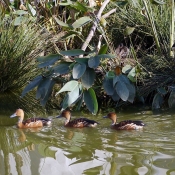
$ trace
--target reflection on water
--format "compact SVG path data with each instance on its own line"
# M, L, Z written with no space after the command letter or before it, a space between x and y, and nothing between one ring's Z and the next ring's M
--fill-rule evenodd
M52 127L48 127L35 129L28 129L24 130L18 129L14 126L2 126L2 122L0 128L0 175L64 175L98 175L165 175L171 175L175 174L175 141L174 137L175 133L175 120L172 114L153 115L149 113L147 114L140 113L122 114L119 114L119 120L122 120L131 118L143 120L146 125L145 129L142 131L116 131L109 128L110 121L99 116L87 116L100 122L100 125L96 128L67 128L63 127L63 120L55 120Z

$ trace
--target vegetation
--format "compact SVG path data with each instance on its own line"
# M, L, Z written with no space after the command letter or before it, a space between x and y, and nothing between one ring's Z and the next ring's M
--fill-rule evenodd
M22 98L30 91L37 87L36 94L37 100L40 100L41 105L45 106L50 97L56 95L60 105L57 106L64 109L68 107L73 107L77 110L86 107L91 113L96 114L98 110L107 107L118 107L125 103L129 103L140 102L144 103L151 102L153 109L158 109L164 106L174 107L174 77L175 77L173 69L174 65L174 57L171 48L174 38L174 22L174 16L173 11L174 7L174 3L170 1L166 3L155 0L151 1L145 0L131 2L127 1L117 2L106 0L102 3L98 2L95 6L91 7L85 2L78 2L68 1L60 3L55 3L48 1L40 2L37 4L32 1L29 1L21 7L20 15L15 20L18 26L16 31L22 26L20 18L25 16L27 12L27 17L34 20L32 24L37 26L44 26L44 29L57 39L52 39L54 48L40 57L35 55L37 62L38 69L34 69L34 74L26 75L22 72L25 76L24 83L13 86L20 91L21 91L26 81L31 80L29 84L23 89ZM121 42L125 44L125 48L129 49L129 55L127 52L125 58L115 49L120 47ZM5 10L13 12L16 7L4 2L1 6L4 10L2 14L6 14ZM36 50L32 48L34 54L37 50L41 50L43 42L38 40L40 33L38 32L39 35L35 35L35 41L38 45ZM36 65L36 62L26 62L27 67L33 66L32 63ZM13 81L16 78L12 77ZM19 47L15 45L12 47ZM18 74L21 78L22 75Z

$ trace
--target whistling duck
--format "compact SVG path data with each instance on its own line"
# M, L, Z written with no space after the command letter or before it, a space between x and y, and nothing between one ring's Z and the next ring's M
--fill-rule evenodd
M15 113L14 114L10 116L10 118L17 117L15 116L19 117L18 123L17 124L18 128L34 128L38 127L47 126L51 125L51 121L50 119L42 118L30 118L24 121L23 122L24 116L24 111L21 109L17 109Z
M96 124L100 124L99 123L93 120L90 120L86 118L81 118L75 119L71 121L70 122L71 118L71 114L70 111L66 110L65 110L61 113L62 114L58 116L55 118L59 118L63 117L67 119L66 120L64 126L69 127L81 128L86 127L94 127L98 125Z
M104 118L108 118L112 120L112 125L110 126L114 129L121 130L133 130L142 129L145 125L142 121L132 120L128 120L122 121L118 123L116 123L117 119L117 117L116 113L112 112L111 111L108 115L103 117Z

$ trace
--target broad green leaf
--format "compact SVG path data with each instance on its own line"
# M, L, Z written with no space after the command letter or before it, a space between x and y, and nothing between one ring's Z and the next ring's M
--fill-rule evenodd
M136 90L134 85L130 83L131 84L125 84L129 91L129 95L128 100L130 103L133 103L136 95Z
M116 1L116 4L121 7L124 7L127 3L128 5L128 1Z
M168 104L170 108L175 107L175 92L173 90L170 94L168 101Z
M88 109L91 113L95 115L98 111L98 105L96 95L93 89L91 88L87 89L89 90L84 90L84 101Z
M34 17L36 14L36 10L32 7L30 3L26 3L27 7L28 10L30 14Z
M160 94L165 95L167 94L167 92L163 87L159 87L158 89L157 87L157 90Z
M113 80L113 78L109 78L105 76L103 83L103 87L105 91L107 94L108 95L113 95L114 93Z
M101 59L111 58L115 58L117 56L110 54L102 54L95 56Z
M125 74L127 74L131 71L132 67L131 65L127 65L122 68L122 72Z
M119 76L115 76L114 78L113 76L113 88L117 82L120 81Z
M73 80L68 82L59 90L61 91L57 92L55 96L62 92L68 91L72 91L79 85L78 81Z
M106 54L108 49L108 45L106 44L104 44L100 49L98 53L98 55L105 54Z
M115 90L112 96L112 99L115 101L119 101L120 99L120 98L116 91Z
M58 54L53 54L55 55L51 55L39 57L36 59L40 62L41 62L38 66L38 68L41 68L49 66L54 64L57 60L61 59L62 56Z
M124 33L125 35L129 35L133 33L135 29L134 27L128 27L128 25L125 29Z
M82 106L84 97L83 93L81 93L80 98L76 106L76 110L80 110L81 106Z
M74 3L70 0L66 0L68 1L62 1L58 3L60 6L68 6Z
M22 21L23 23L24 17L23 16L19 16L15 18L14 22L14 26L18 26L21 25Z
M18 11L14 11L13 14L21 16L24 15L28 14L28 12L23 10L16 10Z
M127 101L129 97L129 91L125 83L121 81L120 81L116 84L115 89L116 91L119 96L123 101Z
M153 99L152 105L152 109L159 109L161 106L163 102L163 97L160 95L162 94L156 93Z
M62 108L65 109L74 103L79 97L79 86L77 86L70 92L68 92L63 101L63 103Z
M79 64L81 63L76 63L73 68L73 70L72 74L74 79L79 79L84 73L86 69L86 65L83 63Z
M83 12L87 12L88 10L88 8L81 3L77 1L70 6L78 10Z
M100 63L100 59L96 56L94 57L90 57L88 61L88 64L90 68L94 68L94 69L98 67Z
M89 88L93 85L95 78L95 73L94 69L90 68L87 68L85 72L81 78L82 83L84 87L88 89Z
M125 83L126 84L130 84L130 82L128 78L127 77L127 76L120 74L121 75L116 75L113 79L113 85L114 87L116 83L120 81Z
M132 69L129 73L127 77L131 80L129 81L136 82L136 74L135 67L133 68Z
M165 2L157 0L151 0L152 4L158 5L162 5L167 4Z
M74 49L74 50L60 51L60 54L67 56L76 56L85 54L86 52L80 49Z
M89 17L85 16L87 17L82 17L75 21L72 25L72 26L74 29L79 28L84 25L92 21L90 18L91 17Z
M82 63L86 64L87 66L88 64L88 62L89 58L75 58L75 61L81 64Z
M58 24L63 27L70 28L71 30L72 26L68 24L67 24L60 20L56 17L54 17L54 18L57 23Z
M49 83L51 84L49 85L44 98L39 100L41 101L40 102L42 106L45 106L47 102L51 95L53 87L54 86L56 82L53 80Z
M25 96L26 92L27 93L38 85L39 85L39 84L42 80L44 78L40 75L38 76L34 79L26 86L22 92L22 96L21 94L22 97Z
M110 71L106 73L106 76L109 78L114 78L115 76L115 75L114 71Z
M52 81L52 79L48 78L43 78L41 82L39 84L37 88L36 97L38 99L44 99L44 98L46 95Z
M81 33L76 31L68 31L68 33L60 38L60 39L64 40L62 39L68 39L77 35L81 35Z
M55 65L53 68L54 72L55 73L60 75L68 73L70 69L69 70L69 65L72 63L60 63L59 65Z

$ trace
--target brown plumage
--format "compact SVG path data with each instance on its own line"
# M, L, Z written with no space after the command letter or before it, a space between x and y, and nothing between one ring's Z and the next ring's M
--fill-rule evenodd
M17 124L18 128L34 128L38 127L47 126L51 125L51 121L50 119L40 118L30 118L24 121L23 122L24 116L24 111L21 109L17 109L15 113L14 114L10 116L10 118L17 117L19 117L18 123Z
M134 120L128 120L122 121L118 123L116 123L117 121L117 117L116 113L112 112L111 112L106 116L104 116L104 118L108 118L112 120L112 125L110 126L114 129L119 130L133 130L142 129L145 125L142 121Z
M86 127L95 127L98 123L99 125L99 123L93 120L92 120L85 118L81 118L75 119L71 121L71 115L70 111L66 110L65 110L56 118L60 118L62 117L66 118L66 120L64 126L69 127L81 128Z

